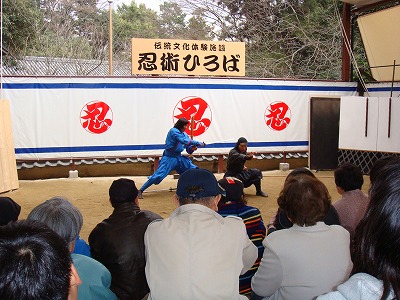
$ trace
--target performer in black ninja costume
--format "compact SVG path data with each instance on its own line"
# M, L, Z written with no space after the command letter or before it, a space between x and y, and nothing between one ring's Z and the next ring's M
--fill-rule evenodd
M245 161L253 159L253 153L247 153L247 144L248 142L246 138L240 137L237 142L234 148L230 150L227 161L227 170L224 177L235 177L242 181L245 188L250 187L253 183L256 188L256 195L263 197L268 197L267 193L263 192L261 188L261 180L263 177L262 172L258 169L254 168L248 169L245 165Z

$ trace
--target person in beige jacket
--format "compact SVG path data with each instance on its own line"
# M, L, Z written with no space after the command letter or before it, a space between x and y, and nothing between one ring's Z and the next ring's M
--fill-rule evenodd
M292 300L310 300L321 294L331 291L338 285L347 280L352 268L350 253L350 236L347 230L338 225L326 225L323 220L330 206L330 196L324 184L316 178L306 175L299 175L288 180L285 184L278 199L278 206L285 210L290 220L294 223L293 227L273 232L264 239L263 244L265 248L262 260L258 270L252 279L253 299Z
M152 222L148 227L145 234L146 262L145 272L150 289L149 299L158 300L182 300L227 299L231 300L240 299L247 299L247 297L239 294L239 275L244 274L253 264L257 257L257 248L250 240L247 235L245 225L240 217L229 216L224 218L216 212L218 203L221 197L225 192L220 186L212 173L204 169L189 169L179 177L175 199L178 208L166 219Z

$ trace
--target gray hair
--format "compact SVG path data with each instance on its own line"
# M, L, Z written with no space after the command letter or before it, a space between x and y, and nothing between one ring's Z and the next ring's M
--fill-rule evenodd
M80 211L65 198L61 197L54 197L35 207L30 213L27 218L29 220L35 220L43 223L58 234L69 243L75 241L79 234L83 225L83 217Z
M200 204L205 206L211 208L214 200L216 196L205 197L201 198L186 198L180 197L177 195L176 195L178 199L180 207L181 206L187 204Z

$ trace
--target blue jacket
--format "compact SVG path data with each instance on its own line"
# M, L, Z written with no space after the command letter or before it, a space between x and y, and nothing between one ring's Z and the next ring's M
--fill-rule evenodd
M182 132L178 129L174 127L174 128L170 129L167 135L165 143L165 148L164 155L171 157L176 157L180 156L182 151L186 148L187 153L191 154L193 151L192 147L202 146L202 142L195 141L190 139L186 132Z

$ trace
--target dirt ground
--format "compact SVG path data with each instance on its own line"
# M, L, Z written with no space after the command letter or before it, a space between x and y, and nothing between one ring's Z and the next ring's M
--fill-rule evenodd
M112 208L108 200L108 190L113 180L118 179L118 177L84 177L86 178L67 179L29 180L19 180L19 189L5 193L0 194L2 196L8 196L21 205L22 209L19 219L25 219L33 207L54 196L63 196L70 200L73 204L79 208L83 215L84 221L81 237L87 240L88 236L93 228L100 222L111 214ZM259 208L266 224L277 210L277 205L276 200L286 177L289 171L276 171L263 171L264 178L262 182L263 190L269 193L269 198L256 197L254 186L245 189L246 197L248 204ZM139 201L140 207L157 213L166 218L175 208L172 199L174 192L169 191L170 188L176 188L177 180L170 175L158 185L150 187L144 194L144 199ZM341 197L336 190L332 171L319 171L314 174L328 187L333 203ZM139 188L147 179L147 176L129 176L136 184ZM365 175L363 190L366 194L369 186L369 177ZM218 179L222 178L223 174L214 174Z

